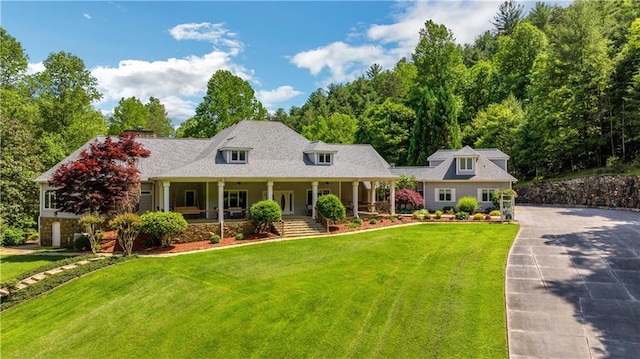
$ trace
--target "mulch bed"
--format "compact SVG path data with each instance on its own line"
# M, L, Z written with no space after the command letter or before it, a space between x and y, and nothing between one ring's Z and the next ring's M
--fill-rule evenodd
M209 241L201 241L186 243L180 243L174 244L168 247L146 246L149 238L146 234L142 234L134 241L133 252L140 254L176 253L197 250L201 250L218 247L230 246L243 243L264 241L279 237L271 232L267 234L251 234L245 235L245 240L238 240L234 237L222 238L219 243L214 244ZM460 220L444 217L440 220L432 219L428 221L420 221L416 220L411 216L404 216L400 215L393 223L389 218L377 219L377 223L371 224L368 220L364 220L358 227L351 227L346 223L331 225L329 229L331 234L353 232L369 229L386 227L417 222L455 222L459 223L466 222L487 222L489 221ZM101 243L101 251L105 253L122 253L123 251L118 243L115 231L109 231L104 234ZM499 221L499 219L490 221L492 222Z
M145 254L175 253L189 251L206 249L240 244L242 243L263 241L274 238L279 238L274 234L270 233L268 234L251 234L245 235L245 239L239 241L234 237L222 238L219 243L214 244L209 241L201 241L186 243L177 243L167 247L146 246L145 243L149 238L143 234L139 235L134 242L133 253ZM101 252L108 253L122 253L123 251L117 240L116 231L109 231L104 234L101 243Z

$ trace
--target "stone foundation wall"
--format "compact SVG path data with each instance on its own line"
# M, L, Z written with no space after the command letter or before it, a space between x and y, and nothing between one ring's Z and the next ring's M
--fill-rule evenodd
M185 243L202 241L210 239L211 233L220 234L220 223L190 223L185 231L178 235L174 236L173 243ZM235 221L233 222L225 222L225 231L224 233L225 237L233 237L239 233L250 234L255 232L255 225L250 221Z
M60 232L61 246L63 247L73 245L73 234L76 233L84 232L82 226L78 223L78 219L55 218L47 217L40 217L40 231L39 236L41 245L46 246L52 246L52 226L53 222L60 222Z
M596 207L605 207L628 208L636 209L640 208L640 176L617 175L615 176L596 176L566 180L540 182L516 188L518 195L516 201L518 203L571 205L578 205Z

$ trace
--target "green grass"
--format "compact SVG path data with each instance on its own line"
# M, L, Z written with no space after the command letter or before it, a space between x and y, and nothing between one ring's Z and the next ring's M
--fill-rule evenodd
M68 256L60 255L46 255L29 254L25 255L4 255L0 256L0 281L4 281L16 278L21 274L30 271L47 264L61 259L68 258Z
M436 225L410 226L344 236L287 241L165 258L141 258L101 270L69 283L43 296L2 313L2 343L0 354L1 358L106 358L209 357L232 358L286 357L358 357L401 358L420 357L461 358L466 357L507 358L504 300L504 275L507 252L519 227L513 225L489 224Z

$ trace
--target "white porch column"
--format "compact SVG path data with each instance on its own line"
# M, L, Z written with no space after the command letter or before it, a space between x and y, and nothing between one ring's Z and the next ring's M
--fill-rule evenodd
M352 186L352 194L353 210L353 214L354 218L358 218L358 189L359 181L353 181Z
M273 188L274 182L272 181L268 181L267 184L267 200L273 200Z
M315 181L313 182L312 183L312 218L315 219L316 219L316 206L318 195L318 183L319 182Z
M371 212L375 212L376 193L377 182L375 181L371 181L371 195L370 199L371 207Z
M423 195L424 205L424 209L428 208L427 207L427 203L426 194L427 194L426 187L426 182L423 181Z
M205 218L210 218L209 205L209 182L205 182L205 210L206 210L205 214Z
M394 216L396 215L395 208L395 182L393 179L390 183L390 207L391 215Z
M222 180L218 182L218 217L220 225L221 223L221 228L224 221L224 180Z
M170 191L170 182L168 181L164 181L163 184L163 211L165 212L169 212L170 208L169 200L170 198L169 189Z

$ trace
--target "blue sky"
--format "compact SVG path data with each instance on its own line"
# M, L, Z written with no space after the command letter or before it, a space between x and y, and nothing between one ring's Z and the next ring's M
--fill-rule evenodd
M98 81L98 88L104 98L94 105L104 113L112 111L121 97L135 96L146 102L150 96L161 98L176 126L191 116L205 94L207 81L217 69L227 69L249 82L264 105L272 111L280 107L302 106L312 91L329 84L349 81L361 75L373 63L381 64L385 69L391 68L403 56L409 57L418 41L418 32L428 18L451 28L459 43L471 42L478 34L493 27L490 23L501 1L478 0L472 1L449 0L445 1L379 1L245 2L129 2L125 1L93 2L24 2L2 1L0 24L22 44L29 58L31 73L43 69L42 62L51 52L66 51L81 57ZM522 2L529 9L534 2Z

